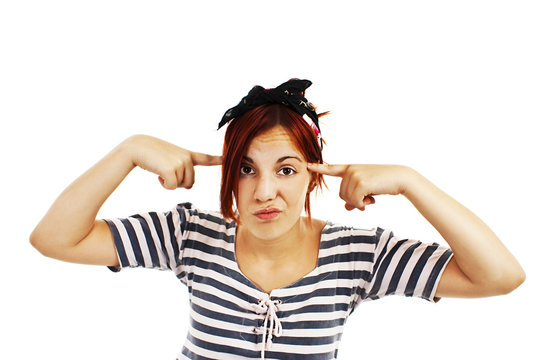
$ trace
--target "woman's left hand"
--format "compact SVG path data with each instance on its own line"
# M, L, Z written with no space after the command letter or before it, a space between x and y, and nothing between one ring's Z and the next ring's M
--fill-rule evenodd
M346 202L345 207L348 210L359 209L363 211L367 205L375 204L374 196L384 194L395 195L402 194L404 190L404 182L405 176L410 168L398 165L373 165L355 164L349 165L313 164L309 163L308 170L325 175L336 176L342 178L339 196Z
M424 217L442 236L452 249L454 254L441 276L435 296L470 297L491 296L509 293L525 280L525 273L518 262L487 225L469 210L437 187L411 168L397 165L342 165L308 164L308 169L313 172L342 178L340 196L346 203L345 207L349 210L356 208L364 210L366 206L375 202L373 196L383 194L404 195Z

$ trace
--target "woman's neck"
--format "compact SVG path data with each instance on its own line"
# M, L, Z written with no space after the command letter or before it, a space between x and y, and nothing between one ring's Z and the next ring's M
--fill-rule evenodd
M305 235L311 234L312 227L309 223L306 218L300 217L293 227L287 232L277 238L269 239L262 239L257 237L246 228L240 225L238 227L236 237L236 252L240 251L244 254L248 254L252 257L260 261L275 263L279 263L294 258L299 251L303 248L303 242L310 237Z

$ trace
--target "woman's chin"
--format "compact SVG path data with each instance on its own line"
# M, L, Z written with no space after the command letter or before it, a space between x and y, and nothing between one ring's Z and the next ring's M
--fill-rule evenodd
M262 240L270 240L278 238L286 233L290 230L290 224L286 224L280 219L282 215L281 214L271 219L261 219L257 217L253 217L250 222L243 222L244 225L249 232L255 237Z

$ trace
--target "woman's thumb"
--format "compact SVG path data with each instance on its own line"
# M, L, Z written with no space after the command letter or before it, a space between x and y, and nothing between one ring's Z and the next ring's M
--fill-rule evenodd
M158 176L158 179L161 185L165 188L169 190L173 190L177 188L177 183L176 178L173 174L172 178L171 176L166 177Z

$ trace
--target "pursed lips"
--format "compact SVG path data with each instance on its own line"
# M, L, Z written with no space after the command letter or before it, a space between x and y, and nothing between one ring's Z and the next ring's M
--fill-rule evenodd
M254 212L253 215L254 215L263 220L267 220L272 219L278 216L281 212L282 211L276 208L264 208L266 209L261 209Z

